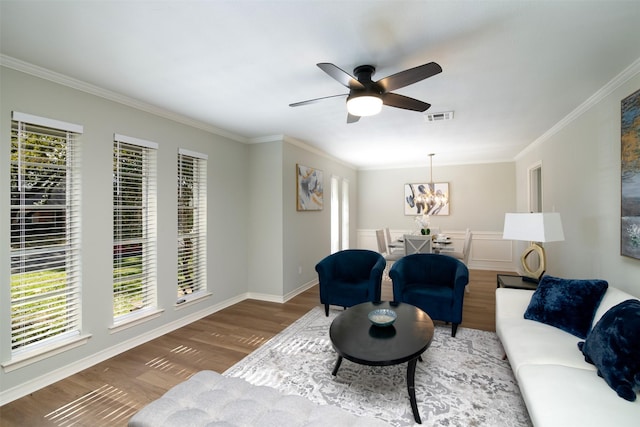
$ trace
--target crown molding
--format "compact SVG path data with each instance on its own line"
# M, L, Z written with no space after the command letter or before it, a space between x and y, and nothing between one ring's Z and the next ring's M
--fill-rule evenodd
M354 170L359 170L356 166L345 161L335 157L307 143L294 138L284 135L282 141L301 148L307 151L311 152L315 154L331 160L344 166Z
M293 145L320 156L341 164L352 169L357 170L357 167L333 156L305 142L298 139L281 134L278 134L261 137L251 138L248 143L253 144L275 142L284 142Z
M619 74L580 105L551 128L535 140L513 158L517 160L552 137L579 117L604 99L640 72L640 57Z
M255 144L273 142L283 141L285 138L285 136L281 134L277 134L275 135L271 135L259 137L252 138L248 139L247 143L250 144Z
M0 53L0 65L24 73L93 95L124 105L198 129L242 143L247 143L250 141L245 137L232 133L191 118L121 94L88 83L12 57Z

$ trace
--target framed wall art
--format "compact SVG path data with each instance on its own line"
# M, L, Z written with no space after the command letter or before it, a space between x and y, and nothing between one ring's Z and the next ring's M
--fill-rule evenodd
M621 255L640 259L640 89L621 101Z
M323 209L323 171L310 167L297 164L296 167L297 177L296 181L297 191L297 211L317 211Z
M449 215L450 203L449 183L419 183L415 184L405 184L404 189L404 215Z

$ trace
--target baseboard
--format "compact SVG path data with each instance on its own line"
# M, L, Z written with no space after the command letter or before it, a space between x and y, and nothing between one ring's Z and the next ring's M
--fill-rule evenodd
M284 300L285 302L306 291L314 286L318 285L318 281L319 280L315 279L311 281L304 284L295 290L289 293L284 296Z
M250 292L246 294L246 299L252 299L269 302L284 303L296 296L304 292L314 286L318 284L317 279L311 281L304 284L293 291L288 293L284 296L278 295L267 294Z

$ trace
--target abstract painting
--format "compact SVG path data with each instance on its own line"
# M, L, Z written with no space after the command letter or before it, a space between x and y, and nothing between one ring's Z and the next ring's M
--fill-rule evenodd
M323 173L321 170L297 164L296 166L297 172L297 211L315 211L323 209Z
M448 183L422 183L420 184L405 184L404 189L404 215L449 215L449 206L450 196Z
M621 101L621 255L640 259L640 89Z

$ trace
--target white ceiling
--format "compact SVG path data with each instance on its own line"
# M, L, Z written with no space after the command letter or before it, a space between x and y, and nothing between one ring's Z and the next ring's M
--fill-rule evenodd
M307 143L360 168L391 167L428 164L428 153L436 153L433 165L508 161L640 58L640 1L316 1L308 0L286 1L16 1L0 0L0 53L204 123L247 142L259 142L281 134ZM454 121L426 123L423 113L384 107L382 113L347 125L345 101L338 98L293 109L288 103L348 92L345 88L314 65L319 62L330 62L351 73L355 66L369 63L377 68L374 80L432 61L441 65L444 72L395 92L432 103L431 112L455 111Z

